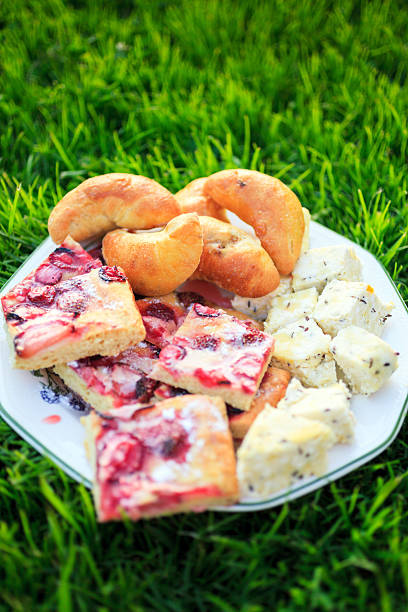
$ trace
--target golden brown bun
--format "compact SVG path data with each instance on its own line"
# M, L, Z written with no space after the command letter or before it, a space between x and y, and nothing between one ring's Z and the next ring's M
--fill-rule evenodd
M132 229L148 229L166 224L171 219L180 213L180 207L173 195L156 181L143 176L121 173L113 173L94 177L86 180L77 187L65 195L52 211L49 218L48 227L51 238L58 244L63 241L68 234L78 241L101 235L117 227Z
M211 198L204 193L204 185L207 179L205 176L192 181L181 190L176 193L175 197L179 204L183 213L196 212L200 215L204 215L213 217L225 222L229 222L225 209L223 209Z
M139 294L147 296L160 296L171 292L191 275L197 267L200 260L203 247L202 231L197 213L190 213L181 215L171 220L162 231L147 233L131 233L124 230L116 230L107 234L103 240L103 255L106 262L113 262L108 265L121 265L134 291Z
M253 227L263 246L272 258L280 274L285 275L291 273L300 254L304 230L304 219L301 205L297 197L286 185L276 178L254 171L242 169L220 171L208 177L204 187L205 193L212 198L221 206L235 213L243 220Z
M199 216L200 221L203 232L204 247L198 268L193 277L213 282L225 289L242 296L253 297L263 296L272 291L279 285L280 277L271 258L261 246L257 239L239 228L207 216Z

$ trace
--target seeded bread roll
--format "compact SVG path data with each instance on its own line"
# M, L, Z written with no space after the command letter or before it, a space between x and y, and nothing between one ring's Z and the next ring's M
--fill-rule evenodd
M238 228L208 216L200 216L199 218L203 233L204 246L199 265L194 275L195 278L214 282L221 287L238 295L245 295L251 297L259 297L271 292L279 285L280 277L272 260L256 238Z
M220 171L210 176L205 183L204 192L213 199L221 206L235 213L243 220L253 227L264 248L272 258L280 274L285 275L292 272L301 250L305 226L305 222L301 205L297 197L286 185L276 178L255 171L242 169Z
M170 221L164 230L158 232L132 233L122 230L116 230L107 234L103 240L103 255L106 262L116 262L109 265L121 265L134 291L139 294L147 296L158 296L168 294L187 279L195 270L199 263L203 247L202 230L197 213L182 214Z
M68 234L76 240L80 241L102 235L111 230L118 227L132 229L148 229L166 224L171 219L180 213L180 207L175 198L170 192L154 180L143 176L120 173L113 173L94 177L86 180L67 194L55 207L49 217L48 227L51 238L57 243L62 242Z

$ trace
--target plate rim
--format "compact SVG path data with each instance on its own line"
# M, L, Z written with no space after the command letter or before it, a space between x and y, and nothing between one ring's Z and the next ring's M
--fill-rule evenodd
M355 464L359 467L378 455L390 445L396 437L402 426L408 409L408 390L395 424L391 432L383 442L373 449L345 464L319 477L315 477L310 481L291 488L270 498L257 501L243 501L231 506L220 506L212 508L212 510L226 512L247 512L267 509L279 504L292 500L300 496L306 488L305 494L310 493L321 485L324 480L326 485L337 478L332 478L339 472L344 472L337 477L341 477L352 471ZM0 401L0 415L6 423L36 450L46 457L76 481L83 484L88 488L92 488L92 482L73 468L25 429L7 410ZM363 250L381 266L402 304L404 310L408 315L408 308L388 270L380 260L364 247L318 222L311 220L311 224L316 225L329 232L344 239ZM0 292L0 297L20 271L37 251L41 249L50 237L44 239L1 287Z

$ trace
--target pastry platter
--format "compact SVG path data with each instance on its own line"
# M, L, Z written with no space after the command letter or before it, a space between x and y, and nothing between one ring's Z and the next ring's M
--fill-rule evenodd
M356 418L355 437L353 443L333 447L329 452L329 461L326 473L319 477L309 477L301 482L264 499L241 499L239 503L226 507L215 507L216 510L231 512L249 512L273 507L304 495L325 485L358 468L379 454L392 443L402 426L408 406L408 353L405 348L408 335L408 311L396 287L384 267L366 250L318 223L310 222L310 248L340 245L352 246L362 263L364 281L375 286L376 293L384 300L393 303L395 307L384 331L383 339L400 353L399 366L387 383L378 391L371 396L353 395L351 406ZM84 451L85 430L80 423L81 412L72 396L59 393L51 382L40 375L24 370L12 369L9 357L9 348L6 331L2 326L0 330L0 416L23 438L39 452L47 456L67 474L91 488L92 473ZM49 237L33 253L3 287L0 295L5 295L14 285L22 280L53 251L55 245ZM248 231L252 230L234 215L229 213L232 223Z

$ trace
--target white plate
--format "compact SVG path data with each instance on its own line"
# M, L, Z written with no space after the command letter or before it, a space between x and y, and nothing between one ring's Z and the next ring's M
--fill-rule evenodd
M322 477L309 479L289 490L282 491L267 499L259 501L243 500L239 504L218 510L245 512L269 508L306 494L356 469L383 451L393 441L401 427L408 407L408 311L392 280L379 262L369 252L336 233L316 223L311 222L311 247L341 244L353 245L363 264L364 280L371 284L382 300L395 302L395 309L384 333L384 338L395 350L400 352L399 367L390 380L380 391L369 397L353 396L352 407L357 419L355 442L349 445L338 445L330 451L328 472ZM11 369L8 344L5 329L0 329L0 413L4 420L39 452L48 456L70 476L90 487L91 483L91 471L84 452L84 430L79 421L81 415L70 408L66 399L48 393L48 400L56 400L50 404L42 398L47 394L44 380L26 371ZM43 261L56 246L47 238L5 285L0 295L5 293ZM59 423L50 424L45 421L51 414L60 417ZM245 225L234 218L237 225Z

